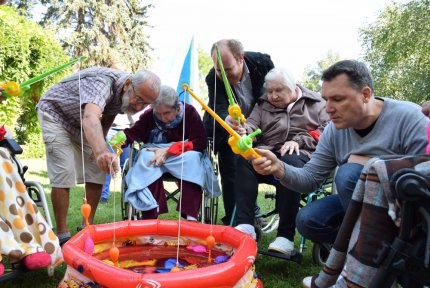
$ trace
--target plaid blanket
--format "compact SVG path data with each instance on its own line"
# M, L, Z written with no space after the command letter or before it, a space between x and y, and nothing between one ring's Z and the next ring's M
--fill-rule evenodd
M430 175L430 154L420 156L405 156L372 158L364 167L361 174L335 242L324 267L319 274L313 277L311 287L368 287L376 273L378 268L373 259L383 241L392 242L398 231L401 215L392 192L389 179L398 170L404 168L412 168L426 175Z

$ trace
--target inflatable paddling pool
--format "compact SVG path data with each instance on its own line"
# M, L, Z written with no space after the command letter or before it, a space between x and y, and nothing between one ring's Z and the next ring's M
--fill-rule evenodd
M63 247L63 253L65 261L68 265L65 277L58 287L76 287L163 288L173 288L184 287L188 288L219 287L263 287L262 282L256 278L254 271L254 263L257 252L257 247L253 238L229 226L216 226L187 221L180 221L180 236L178 240L178 232L179 222L171 220L137 220L95 225L83 230L70 239ZM109 251L115 238L115 246L120 250L119 259L116 266L109 260ZM179 262L182 267L179 272L169 272L168 260L176 262L177 251L179 251ZM90 234L95 245L92 255L84 252L84 244ZM206 239L210 234L215 238L214 248L209 252L206 243ZM211 252L214 261L207 260ZM167 267L159 267L161 263L165 263Z

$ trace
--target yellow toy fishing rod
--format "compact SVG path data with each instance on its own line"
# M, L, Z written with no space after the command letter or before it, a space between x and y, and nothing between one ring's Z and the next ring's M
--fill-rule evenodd
M30 89L30 86L35 83L40 81L49 76L74 64L79 61L85 60L88 58L85 56L81 56L67 63L34 77L20 84L13 81L10 81L6 83L0 83L0 86L5 90L2 92L2 96L10 97L11 96L19 96Z
M209 113L230 135L228 142L233 152L240 155L246 159L251 155L257 158L261 157L252 147L252 138L262 133L260 129L258 129L249 135L241 136L234 130L223 120L209 107L197 96L192 92L187 84L183 84L182 89L186 91Z

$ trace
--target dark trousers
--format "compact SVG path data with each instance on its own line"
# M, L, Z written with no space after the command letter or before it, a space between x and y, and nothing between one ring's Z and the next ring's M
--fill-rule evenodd
M241 156L234 154L231 149L227 142L221 143L218 148L218 156L219 168L221 177L221 181L223 200L224 207L225 213L225 217L221 219L224 225L230 225L231 218L234 210L235 204L235 193L234 189L236 177L236 165L237 161Z
M237 215L236 220L236 224L247 224L254 225L254 219L255 215L254 210L258 192L258 183L265 183L274 184L276 188L276 206L279 213L280 219L277 236L286 238L294 242L295 226L295 220L299 207L301 197L300 193L288 189L282 185L271 176L263 176L255 172L250 162L240 157L237 163L236 184L235 188L236 206ZM301 155L292 154L279 157L280 160L294 167L302 167L310 159L306 155L300 154Z
M344 163L338 169L335 178L336 188L337 194L327 196L311 203L301 209L297 216L296 223L298 231L306 238L318 243L334 243L350 201L357 182L363 169L363 165L354 163Z
M199 211L202 198L202 188L197 184L186 181L182 181L182 216L186 218L186 215L193 216L194 218L198 218ZM156 208L142 213L142 219L155 219L161 214L167 213L168 209L166 197L164 191L163 179L160 178L148 186L148 188L153 195L159 206L158 213ZM179 202L177 206L177 211L179 211ZM178 180L177 184L180 185L180 181Z

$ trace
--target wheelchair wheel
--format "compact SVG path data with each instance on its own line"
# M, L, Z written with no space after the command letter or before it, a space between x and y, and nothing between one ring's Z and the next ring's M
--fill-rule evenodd
M218 211L218 199L217 197L215 198L205 198L203 201L203 206L204 204L203 210L200 211L200 213L198 221L206 224L217 223Z
M261 232L266 234L269 233L270 233L278 229L279 223L279 214L275 214L270 216L269 216L266 218L255 218L255 226L260 228Z
M28 193L31 199L33 200L37 207L41 208L42 211L43 209L44 216L47 222L52 229L53 226L48 206L44 190L42 186L39 182L33 181L25 181L24 183L26 187Z
M260 227L255 227L256 236L256 240L257 244L260 244L262 240L262 235L263 233Z
M129 211L127 211L131 208L125 200L124 194L127 189L127 185L125 179L125 177L129 169L129 159L127 159L124 164L124 168L122 172L121 191L121 208L122 218L123 220L127 220L128 219Z
M325 244L315 243L313 245L312 254L312 258L314 263L322 266L325 265L326 262L328 258L332 246L331 244L323 243Z

